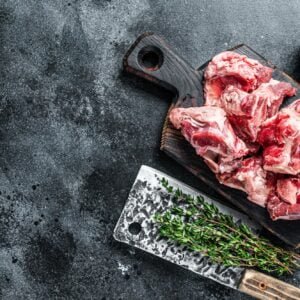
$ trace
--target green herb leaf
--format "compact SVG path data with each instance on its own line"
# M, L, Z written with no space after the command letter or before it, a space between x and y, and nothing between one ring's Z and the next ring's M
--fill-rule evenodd
M221 263L228 266L254 267L266 272L281 275L287 273L291 273L299 266L298 261L300 256L295 253L275 246L266 239L258 236L245 224L236 224L231 216L221 213L214 204L206 202L202 196L193 197L182 192L180 189L170 186L167 179L163 178L159 181L167 192L179 201L174 201L173 206L165 212L154 216L154 220L159 226L159 232L161 236L167 238L187 247L191 250L200 252L210 257L211 261L215 263Z

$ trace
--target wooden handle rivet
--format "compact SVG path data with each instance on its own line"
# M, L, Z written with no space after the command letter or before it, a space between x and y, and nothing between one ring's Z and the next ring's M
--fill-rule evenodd
M264 290L268 287L267 286L264 282L260 282L259 285L260 290Z

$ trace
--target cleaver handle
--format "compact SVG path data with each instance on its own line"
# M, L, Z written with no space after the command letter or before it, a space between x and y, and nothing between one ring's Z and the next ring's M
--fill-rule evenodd
M258 299L267 300L300 300L300 289L296 287L279 280L272 277L256 271L249 269L248 268L245 272L241 282L239 286L238 290Z
M176 94L176 102L181 106L199 106L203 105L202 77L203 73L194 69L184 60L173 51L171 49L161 37L151 33L144 33L136 40L127 52L123 61L123 67L128 72L134 74L169 90Z

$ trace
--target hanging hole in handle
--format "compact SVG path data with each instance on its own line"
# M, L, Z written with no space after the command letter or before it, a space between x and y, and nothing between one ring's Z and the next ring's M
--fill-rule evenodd
M128 228L129 232L133 235L136 235L140 233L142 228L141 229L141 225L137 222L133 222L135 223L131 223Z
M158 47L154 46L147 46L143 48L142 48L138 54L138 62L141 67L144 68L149 71L153 71L157 70L162 66L163 62L163 53Z

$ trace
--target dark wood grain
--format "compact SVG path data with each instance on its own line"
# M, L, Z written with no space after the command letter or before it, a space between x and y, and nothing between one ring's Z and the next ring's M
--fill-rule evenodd
M176 95L176 105L184 107L195 106L199 106L203 104L203 94L201 81L202 77L197 70L190 67L187 62L182 59L172 51L168 45L159 37L150 33L145 33L139 37L129 50L125 56L123 62L124 69L129 72L155 83L175 93ZM160 68L147 68L141 64L140 58L143 51L149 49L148 53L152 48L161 50L162 58L162 64Z
M203 71L206 67L207 63L194 71L185 61L181 59L158 37L154 35L142 35L136 42L129 51L124 60L124 66L126 70L176 92L177 96L171 106L169 111L175 106L186 107L198 105L202 105L203 101L202 83L203 77ZM174 128L168 119L169 112L164 125L161 142L161 150L171 157L208 185L214 189L230 202L243 211L275 235L290 245L296 248L300 246L300 221L288 221L284 220L274 221L271 220L266 210L248 201L245 193L222 185L217 180L215 176L209 169L200 157L196 155L194 150L186 140L182 136L179 131ZM160 72L157 71L153 72L144 70L139 66L136 58L140 50L146 45L150 45L153 42L155 46L161 47L164 54L168 59L164 61ZM299 88L299 84L286 74L278 69L273 65L253 50L245 45L240 45L230 50L243 54L251 58L259 60L263 64L274 68L273 78L278 80L290 82L294 86ZM288 99L284 102L283 106L287 105L296 99L300 98L299 90L297 95ZM192 101L183 101L187 95L191 95ZM194 100L197 96L200 99ZM167 62L167 66L163 65Z

